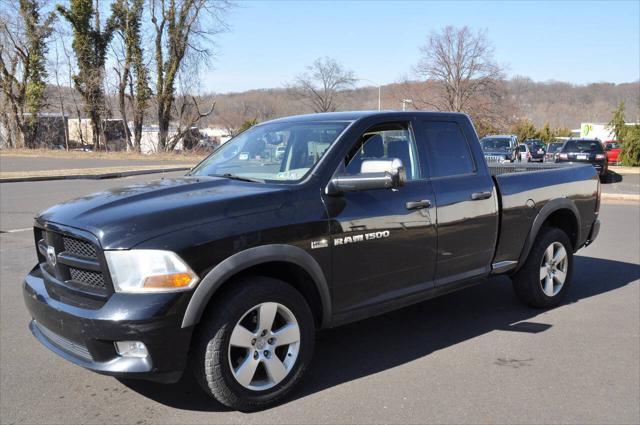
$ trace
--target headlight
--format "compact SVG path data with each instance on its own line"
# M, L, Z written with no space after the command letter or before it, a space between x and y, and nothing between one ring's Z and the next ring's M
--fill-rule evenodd
M105 255L114 286L116 292L134 293L159 292L172 292L186 290L194 287L199 280L196 274L182 260L178 255L170 251L154 250L138 250L134 249L126 251L105 251Z

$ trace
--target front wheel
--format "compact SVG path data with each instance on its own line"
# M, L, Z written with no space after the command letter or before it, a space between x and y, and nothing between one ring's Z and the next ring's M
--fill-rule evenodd
M196 331L192 356L192 370L204 390L224 405L242 411L249 411L266 408L276 403L286 396L300 380L311 359L314 345L315 329L313 317L309 307L301 294L285 282L265 277L256 277L233 283L232 287L213 304Z
M524 265L513 277L513 282L515 291L520 300L530 306L538 308L546 308L553 307L561 303L567 292L571 279L573 267L573 256L572 245L566 233L560 229L548 227L542 229L535 242Z

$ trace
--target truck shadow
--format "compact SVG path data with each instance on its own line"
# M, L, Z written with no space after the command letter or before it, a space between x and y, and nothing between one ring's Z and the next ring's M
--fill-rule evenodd
M517 300L508 278L500 277L491 279L476 286L437 298L390 313L345 326L320 332L317 337L314 359L301 385L284 403L360 378L402 365L440 350L492 331L535 333L544 332L553 325L528 321L544 311L526 307ZM623 287L640 278L640 265L610 260L576 256L571 290L564 304L569 304ZM185 373L181 381L170 386L142 381L122 381L128 387L144 396L166 405L183 410L210 411L224 411L228 409L205 396L189 373Z
M601 177L601 183L606 184L618 183L623 181L623 175L622 175L610 170L608 170L608 171L605 175Z

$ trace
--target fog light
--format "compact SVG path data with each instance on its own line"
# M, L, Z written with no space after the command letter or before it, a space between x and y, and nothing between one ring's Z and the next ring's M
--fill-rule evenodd
M124 357L144 358L148 356L148 351L144 343L139 341L115 341L115 347L118 354Z

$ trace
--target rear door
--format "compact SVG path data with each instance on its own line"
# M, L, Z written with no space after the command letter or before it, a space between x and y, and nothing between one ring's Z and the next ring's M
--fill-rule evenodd
M470 122L454 116L449 120L437 117L420 119L418 141L425 153L423 165L428 171L434 192L437 206L437 230L438 240L435 284L439 286L488 273L494 253L498 228L498 208L497 195L493 181L484 162L479 161L482 157L482 152Z

